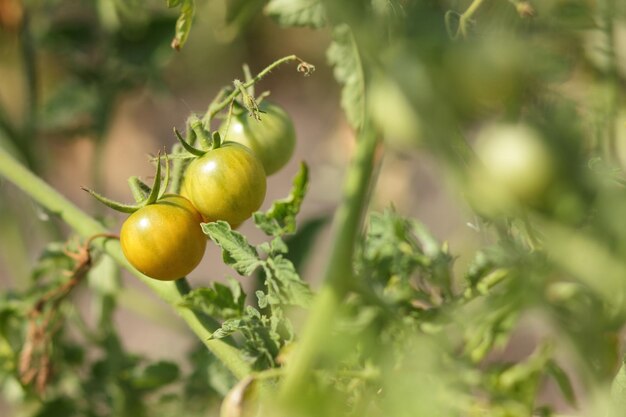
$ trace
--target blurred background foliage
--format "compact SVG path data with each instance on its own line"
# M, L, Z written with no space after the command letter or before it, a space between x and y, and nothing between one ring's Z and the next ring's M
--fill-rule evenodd
M302 415L440 416L626 415L626 375L621 366L626 287L625 165L626 161L626 3L619 0L352 0L348 1L276 0L121 1L117 0L1 0L0 5L0 145L90 213L105 213L79 192L82 184L124 200L126 177L152 172L145 155L173 142L171 126L181 126L189 111L203 111L220 86L242 77L241 64L246 61L255 72L277 58L294 53L317 66L314 76L303 80L293 69L281 68L260 84L292 114L299 138L295 158L284 172L271 179L266 205L286 194L300 158L310 163L312 180L297 234L288 241L291 259L304 279L316 287L329 238L327 222L342 194L337 184L355 147L353 131L373 126L384 140L365 232L359 240L355 268L358 278L325 342L319 370L299 402ZM217 415L220 401L236 382L223 366L187 334L172 314L103 256L88 275L89 288L80 288L53 313L58 327L24 365L20 355L33 318L29 312L37 299L64 281L74 264L62 248L69 230L7 183L0 181L0 377L3 415L68 416ZM191 279L201 285L232 273L215 248ZM46 393L18 381L21 368L39 368ZM192 2L196 6L192 26L175 23ZM290 362L287 348L272 357L272 366ZM245 224L241 231L252 241L262 240L260 233ZM101 218L114 229L118 218L107 214Z

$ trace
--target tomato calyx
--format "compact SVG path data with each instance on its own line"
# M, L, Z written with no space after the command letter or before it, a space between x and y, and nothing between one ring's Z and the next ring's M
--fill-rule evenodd
M214 150L220 148L222 144L222 140L218 131L213 132L211 135L211 139L209 142L207 132L202 125L202 122L197 117L193 116L189 120L189 125L196 137L204 138L202 141L207 149L198 148L193 145L183 137L176 127L172 128L177 139L185 150L190 154L197 157L202 157L210 150Z
M127 204L115 201L104 196L91 189L84 187L80 187L102 203L111 208L117 211L127 213L133 213L145 206L155 203L164 196L169 183L170 171L168 156L165 153L165 175L162 179L161 156L161 151L159 151L156 160L156 170L154 180L151 187L146 184L135 176L129 178L128 182L136 204Z

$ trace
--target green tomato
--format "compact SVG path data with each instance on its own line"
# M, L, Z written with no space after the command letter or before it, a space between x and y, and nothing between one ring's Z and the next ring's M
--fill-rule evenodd
M262 112L260 116L260 121L248 116L246 112L232 117L228 130L226 131L226 120L219 129L223 138L227 141L240 143L250 148L261 161L267 176L274 174L287 164L293 154L295 146L295 130L289 115L279 106L263 101L259 107Z
M421 142L421 122L418 114L413 110L409 101L404 92L399 85L387 78L379 75L375 77L370 86L370 93L368 96L368 107L374 123L384 136L386 142L396 148L401 149L408 149L417 145Z
M185 276L193 270L200 262L204 254L207 240L200 225L202 218L200 214L187 199L178 195L166 195L155 203L145 206L129 216L122 225L120 236L120 241L123 253L129 262L138 270L149 277L161 280L174 280Z
M492 125L481 132L476 145L476 151L487 175L486 182L490 185L492 197L499 193L512 200L526 204L535 204L541 200L554 180L554 160L548 148L536 131L525 125Z
M225 142L219 148L208 151L205 155L192 161L185 172L185 176L182 186L181 194L190 200L207 222L221 220L227 221L233 229L237 227L252 215L263 203L266 191L266 175L260 160L246 147L236 142Z

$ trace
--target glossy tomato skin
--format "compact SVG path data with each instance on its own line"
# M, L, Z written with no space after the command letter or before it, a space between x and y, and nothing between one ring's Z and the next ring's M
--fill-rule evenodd
M144 207L129 216L123 224L120 233L120 241L124 255L135 268L144 274L152 278L165 281L178 279L187 275L200 263L205 251L207 239L201 228L202 217L188 199L178 195L166 195L155 203Z
M259 159L246 147L236 142L225 142L221 147L209 151L203 156L192 161L186 171L180 194L189 199L207 222L221 220L227 221L233 229L237 227L252 215L254 211L258 210L264 201L266 190L266 177L264 169Z
M241 143L251 149L256 156L260 159L268 176L274 174L287 164L293 154L295 147L295 129L290 117L282 108L263 100L259 107L262 112L259 120L252 118L245 112L232 118L227 133L226 129L226 121L220 128L220 132L226 141Z

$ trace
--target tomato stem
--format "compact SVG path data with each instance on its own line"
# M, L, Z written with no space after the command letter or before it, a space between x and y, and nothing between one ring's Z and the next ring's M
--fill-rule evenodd
M369 196L369 191L373 176L375 159L374 157L378 142L374 129L366 122L358 137L356 152L347 172L344 184L344 195L343 200L334 217L334 237L322 287L315 298L311 312L286 373L280 387L281 400L293 403L299 398L298 393L304 390L316 360L328 336L329 325L333 320L353 280L353 258L356 239L361 227L362 218Z
M314 66L304 61L295 55L289 55L275 61L257 74L256 76L242 84L241 84L244 90L254 85L261 80L277 67L288 62L297 61L299 64L297 70L304 73L305 77L309 75L315 70ZM223 110L236 98L241 94L241 89L235 88L222 101L216 102L216 99L212 102L203 118L203 122L205 126L209 125L214 116ZM228 88L224 88L220 91L220 95L229 89Z
M157 156L156 167L156 171L154 181L149 194L147 198L144 202L140 203L141 206L152 204L156 202L159 196L161 185L161 153L160 150Z
M208 130L205 129L203 123L197 116L193 115L189 117L188 123L196 137L200 139L202 148L209 149L211 145L209 135L207 134Z
M461 37L466 38L468 34L468 24L471 20L473 16L480 7L485 0L473 0L469 7L460 16L457 12L449 11L445 16L445 21L448 32L452 39L457 39ZM452 14L458 16L458 25L457 29L454 33L451 29L451 18Z
M220 148L223 142L219 133L220 132L215 131L212 136L212 149L214 150Z
M243 71L246 83L246 84L250 82L252 79L252 77L250 69L247 63L243 63ZM255 96L255 92L254 83L252 83L246 89L248 94L253 97Z

